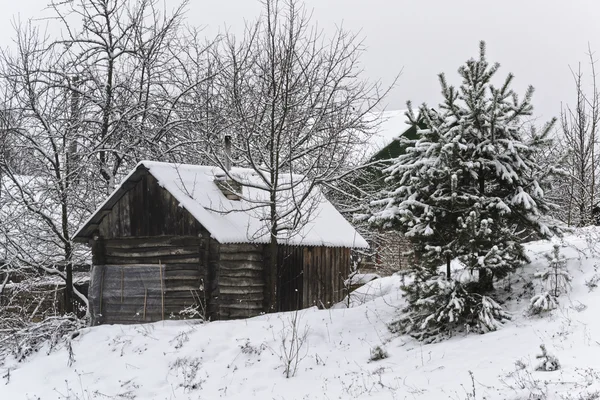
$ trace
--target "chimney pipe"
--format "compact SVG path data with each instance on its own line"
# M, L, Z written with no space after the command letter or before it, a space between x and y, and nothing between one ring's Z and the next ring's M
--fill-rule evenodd
M231 143L231 135L225 135L224 140L224 153L225 157L223 161L224 172L223 174L219 173L215 176L215 182L228 200L240 200L241 198L242 188L240 183L233 179L229 179L228 174L230 171L232 166Z
M231 136L229 135L225 135L224 143L225 145L225 155L224 166L226 171L229 172L231 169L232 164L231 147Z

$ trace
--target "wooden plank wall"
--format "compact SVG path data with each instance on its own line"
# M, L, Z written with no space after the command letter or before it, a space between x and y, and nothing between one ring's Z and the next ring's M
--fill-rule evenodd
M206 308L206 294L204 288L209 271L203 261L205 242L203 237L154 236L148 237L108 239L104 240L104 253L105 265L122 269L121 273L112 273L103 277L104 290L111 288L124 293L116 296L102 296L103 323L121 323L148 322L162 319L162 303L157 314L156 306L157 296L160 300L160 289L164 292L164 317L181 318L180 311L189 306L199 305ZM153 304L147 304L146 318L140 311L140 305L144 303L144 297ZM149 291L148 298L144 291ZM151 305L153 311L149 312Z
M263 245L245 244L219 244L218 285L219 292L218 297L219 319L232 319L252 317L260 314L263 309L264 286L263 269Z
M350 266L350 249L346 248L322 247L307 247L303 248L304 269L303 278L303 303L304 307L317 306L320 308L329 307L342 300L346 294L343 283L349 274Z
M169 235L188 236L196 236L202 233L202 227L192 215L183 208L179 206L179 202L166 190L161 187L152 175L146 174L137 182L131 182L131 187L104 217L100 223L99 228L100 237L108 238L139 237Z
M278 248L278 282L277 291L278 311L290 311L304 308L303 295L303 286L304 248L299 246L288 246L280 245Z

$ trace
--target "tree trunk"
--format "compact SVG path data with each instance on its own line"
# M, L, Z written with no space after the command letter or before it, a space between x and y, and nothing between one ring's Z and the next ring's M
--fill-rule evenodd
M263 306L264 312L268 313L277 311L277 273L278 245L276 240L273 237L271 241L268 245L267 253L268 255L268 260L266 264L265 275L265 290Z
M278 225L276 205L276 193L274 189L270 192L270 215L271 219L270 236L270 241L267 248L268 258L268 262L266 263L265 278L265 289L263 307L265 312L277 312L277 281L278 267L277 263L278 259L278 252L277 233Z
M451 255L449 254L447 254L446 259L446 278L449 282L451 279Z
M486 268L481 268L477 271L479 271L479 288L484 292L488 292L493 290L494 289L493 284L493 273Z
M479 192L480 196L484 196L485 194L485 178L483 166L480 167L479 176Z
M74 313L73 302L73 276L72 253L72 249L70 245L71 244L67 244L65 251L67 255L66 260L65 271L66 279L65 294L64 298L65 302L64 313Z

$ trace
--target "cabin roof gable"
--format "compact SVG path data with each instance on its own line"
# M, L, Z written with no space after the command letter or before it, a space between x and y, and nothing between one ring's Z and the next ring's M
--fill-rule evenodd
M85 242L93 235L100 223L124 194L134 186L143 176L150 174L156 179L161 187L166 190L179 202L179 206L185 209L220 243L269 243L270 237L265 221L268 210L264 206L260 207L256 204L265 204L267 192L260 187L264 184L263 177L253 170L241 168L233 168L228 174L241 184L242 191L240 200L232 200L225 195L215 180L225 174L220 168L214 167L146 161L142 161L136 167L108 197L79 229L74 236L75 241ZM318 188L313 188L307 179L300 175L288 175L279 182L284 189L286 184L290 187L290 191L282 190L279 201L282 207L293 207L293 196L298 196L305 187L314 190L314 196L300 215L309 214L296 231L278 236L278 243L287 245L362 248L368 247L367 243L323 195Z

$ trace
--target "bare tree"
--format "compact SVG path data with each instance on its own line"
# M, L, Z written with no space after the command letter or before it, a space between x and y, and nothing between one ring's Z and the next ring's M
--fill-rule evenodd
M192 94L208 80L203 55L214 41L201 41L199 31L184 25L184 12L187 2L183 2L170 13L159 7L159 0L80 0L73 2L56 2L52 7L63 34L61 38L50 42L49 46L59 53L66 70L55 78L55 83L79 94L81 105L81 129L85 137L78 141L79 152L84 152L104 181L104 189L107 193L113 189L119 177L141 159L181 159L183 154L190 154L186 147L198 145L199 138L206 130L196 114L189 112L189 104ZM77 82L65 78L78 76ZM203 107L201 103L195 103L196 110ZM193 101L205 100L195 97Z
M3 189L2 194L3 242L12 259L23 266L41 269L63 277L66 284L67 307L71 306L73 294L86 303L86 297L77 292L72 280L73 265L87 260L87 250L74 247L72 235L130 166L145 158L186 160L190 147L197 146L206 130L195 113L190 111L189 102L201 109L200 100L191 96L207 79L204 73L202 55L211 42L204 43L182 24L184 3L171 14L161 10L156 0L81 0L52 3L55 20L61 26L62 37L56 38L45 35L32 22L16 26L15 51L3 51L0 58L0 87L4 95L3 109L11 118L2 131L3 143L7 143L9 153L19 157L2 158ZM25 160L24 168L19 168L19 159ZM3 224L8 218L11 224Z
M72 282L72 266L76 257L70 235L73 227L81 221L81 211L88 211L85 203L88 193L86 185L76 185L83 170L75 165L74 145L77 139L78 97L77 92L65 90L64 86L54 84L57 75L67 75L59 53L48 47L35 28L28 26L18 30L16 39L17 50L15 55L4 53L2 57L2 85L7 95L4 108L12 117L10 122L4 126L11 152L28 164L26 169L18 168L18 163L3 160L2 167L5 179L3 183L3 217L14 221L14 229L5 235L5 243L14 261L27 266L38 266L65 277L66 285L66 311L71 311L73 290L84 303L86 298L76 291Z
M225 134L232 138L232 157L238 165L251 168L259 174L260 182L253 185L266 193L266 201L255 206L265 208L265 224L269 237L265 303L264 311L276 311L277 287L277 256L278 242L298 233L311 218L311 212L320 186L326 185L352 173L349 161L358 147L364 140L373 119L367 117L381 101L386 91L381 92L379 82L371 83L361 78L360 56L365 49L357 36L341 29L328 39L311 21L311 14L297 1L264 0L263 13L256 23L248 26L242 40L228 35L220 49L215 98L216 108L221 112L206 153L211 161L225 170L229 179L236 181L236 176L229 172L230 158L222 150L221 140Z
M588 225L593 222L593 211L596 206L596 186L598 170L598 164L596 158L596 147L598 143L598 132L600 125L600 93L597 85L596 60L592 51L588 46L588 55L591 72L591 86L588 92L585 87L583 73L580 64L577 71L572 71L576 92L576 102L573 108L567 105L561 110L561 122L564 144L565 165L570 178L561 186L560 191L566 194L566 207L568 211L566 221L569 225L582 226Z

